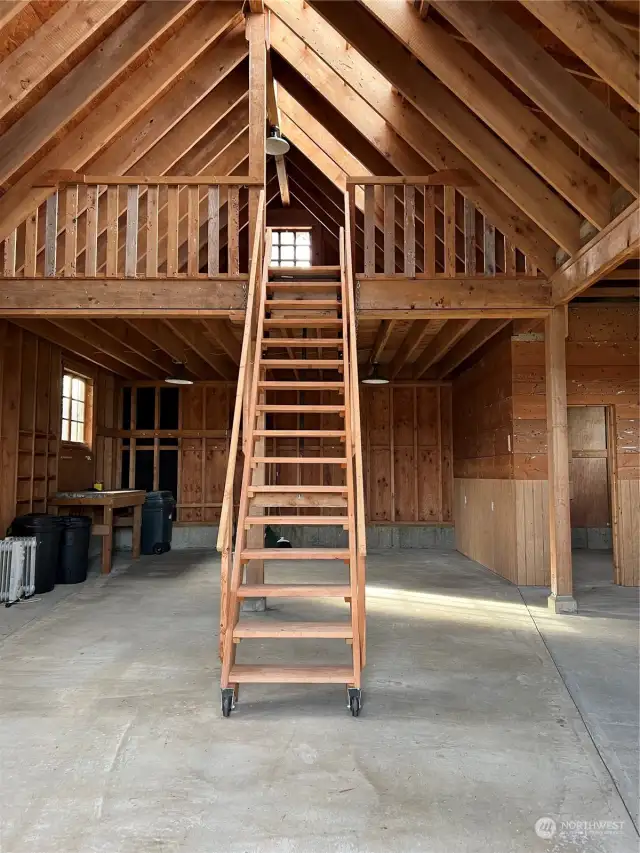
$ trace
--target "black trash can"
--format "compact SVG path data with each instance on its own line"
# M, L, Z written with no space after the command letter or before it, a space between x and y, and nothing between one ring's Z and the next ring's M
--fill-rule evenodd
M87 516L63 516L59 519L62 523L62 533L59 564L56 579L56 583L67 584L83 583L87 578L92 519Z
M148 492L142 510L141 551L143 555L160 554L170 550L171 545L173 521L172 516L176 506L175 499L170 491Z
M10 527L8 533L14 536L36 536L35 587L35 593L43 593L51 591L55 586L59 558L62 527L62 518L45 514L33 513L15 518Z

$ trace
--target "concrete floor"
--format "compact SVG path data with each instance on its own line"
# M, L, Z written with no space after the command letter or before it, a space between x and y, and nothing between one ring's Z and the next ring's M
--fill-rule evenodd
M218 562L209 555L185 552L147 559L90 582L14 629L0 646L1 853L427 853L563 853L632 853L639 840L622 797L637 801L630 772L637 699L632 690L637 664L635 591L579 588L586 607L580 616L550 617L540 590L526 590L526 606L518 589L456 553L429 550L371 554L368 565L369 660L365 675L365 707L358 721L349 717L339 686L243 686L240 704L229 721L220 716L216 649ZM342 660L346 648L337 641L297 641L304 660ZM331 617L339 604L296 602L279 604L281 618ZM274 660L273 641L243 642L239 659ZM279 643L279 660L292 660L293 642ZM269 579L290 579L290 565L273 569ZM274 618L275 612L245 618Z

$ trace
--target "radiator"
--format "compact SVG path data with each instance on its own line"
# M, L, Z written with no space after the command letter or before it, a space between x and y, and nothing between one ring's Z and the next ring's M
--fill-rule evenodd
M0 541L0 602L10 604L22 598L26 598L34 594L35 584L36 537L9 537Z

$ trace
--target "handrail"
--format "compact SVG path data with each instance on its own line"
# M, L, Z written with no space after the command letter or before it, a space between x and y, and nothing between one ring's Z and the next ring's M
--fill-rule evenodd
M246 176L216 176L203 174L194 176L174 176L164 175L160 176L110 175L89 175L66 170L53 170L43 174L34 184L35 188L62 187L68 185L83 184L109 186L143 186L147 185L170 186L201 186L210 184L222 186L255 187L264 185L263 179Z
M253 320L256 300L255 298L258 276L261 269L261 245L264 239L265 190L261 189L259 197L254 238L252 250L247 296L247 303L235 403L227 467L217 542L217 550L222 553L232 516L234 483L242 412L246 379L249 367L249 357L252 335Z
M352 436L355 461L356 524L359 556L366 557L366 528L364 498L364 488L360 410L359 387L359 379L357 359L357 344L355 320L354 287L353 271L351 221L349 199L349 193L345 191L345 268L344 272L345 276L346 306L347 311L349 340L348 344L350 355L349 366L351 383L353 429Z

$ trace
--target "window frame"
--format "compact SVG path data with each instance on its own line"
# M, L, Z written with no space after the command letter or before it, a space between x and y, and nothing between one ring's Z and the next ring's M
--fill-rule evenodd
M93 401L93 378L68 365L64 364L62 370L60 389L60 402L61 406L60 421L60 441L63 446L84 447L91 449L92 445ZM72 381L76 379L84 382L84 400L74 399L72 389L70 398L65 395L64 382L67 375ZM79 441L64 437L63 425L65 421L69 421L69 436L71 436L71 423L82 423L83 431L83 438ZM73 402L82 402L84 406L84 416L82 421L71 419ZM70 402L69 418L65 418L65 402L68 398Z
M284 262L281 256L282 243L279 238L277 244L272 242L270 265L276 268L290 268L305 269L313 266L313 230L311 226L294 226L292 227L282 227L272 228L272 235L287 233L293 233L294 237L293 247L294 253L293 260ZM296 255L299 248L309 248L309 259L298 262ZM300 234L308 234L308 244L300 245L297 244L297 236ZM279 259L278 263L273 262L273 249L277 246Z

